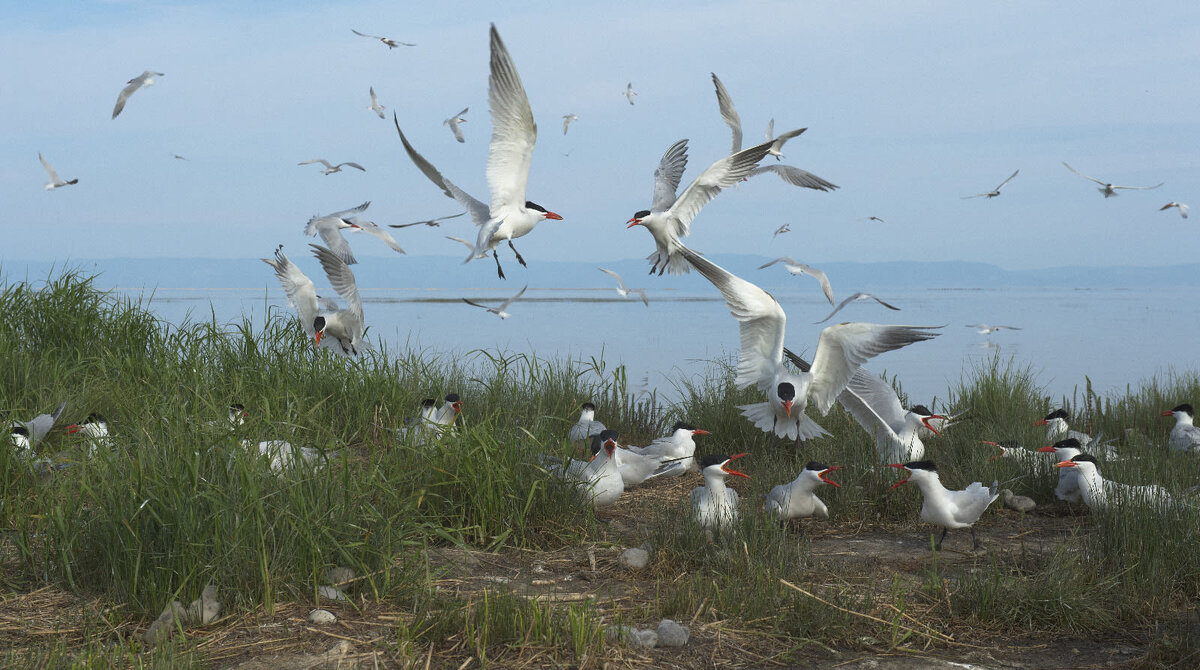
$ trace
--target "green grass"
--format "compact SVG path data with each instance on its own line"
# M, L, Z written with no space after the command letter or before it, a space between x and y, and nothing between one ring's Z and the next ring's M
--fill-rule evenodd
M538 454L570 452L564 437L583 400L593 400L626 442L643 444L680 418L712 433L697 439L701 452L748 453L740 524L733 535L709 538L691 523L684 499L695 480L680 485L680 504L652 511L653 521L637 531L658 550L651 565L658 596L636 610L649 617L720 616L777 642L787 654L831 646L855 647L866 634L893 646L913 643L904 617L920 607L944 626L986 625L1012 631L1097 634L1169 616L1200 597L1199 516L1194 499L1167 513L1117 504L1109 513L1082 518L1053 558L995 552L966 568L933 564L924 576L892 579L847 572L836 562L814 557L807 534L766 521L757 511L767 490L794 477L809 459L846 467L833 475L842 486L819 491L833 513L829 521L805 521L803 527L874 528L911 537L929 530L917 521L921 498L910 486L888 493L899 473L876 465L871 438L839 406L817 421L833 434L800 447L753 429L735 405L761 401L756 391L734 388L729 363L717 360L705 376L677 382L677 403L631 393L623 367L610 368L600 356L585 365L486 350L453 360L427 351L386 349L350 361L313 348L290 314L272 310L265 322L162 324L145 304L98 291L90 278L67 271L36 287L26 283L0 283L0 407L26 418L68 401L64 425L98 411L108 418L116 447L85 460L81 440L56 430L38 451L74 465L47 476L0 448L0 529L4 549L0 580L10 593L51 586L111 601L124 618L151 619L172 599L187 601L215 582L229 611L247 611L285 601L311 600L326 568L344 564L364 576L358 592L409 611L414 619L397 625L395 647L419 650L449 634L476 641L471 653L484 662L523 648L556 648L575 661L602 649L602 627L613 622L588 605L548 605L501 592L452 599L433 590L424 548L451 544L486 551L558 549L613 538L568 487L535 467ZM971 410L969 418L926 445L948 487L996 479L1042 503L1051 503L1056 471L1048 466L1030 474L979 442L1012 439L1034 449L1046 443L1036 419L1065 402L1077 428L1104 432L1129 459L1101 464L1103 475L1126 483L1160 483L1177 494L1200 481L1200 462L1166 452L1170 423L1158 413L1183 401L1200 401L1200 377L1190 372L1151 380L1118 396L1098 397L1086 382L1076 398L1055 400L1044 394L1031 370L998 357L969 371L947 394L946 407ZM390 430L415 413L421 399L457 391L466 403L460 430L426 446L397 441ZM48 665L154 665L159 662L118 645L79 650L49 643L38 652ZM321 461L276 474L242 441L283 439L322 451ZM221 426L231 400L246 404L250 420L234 432ZM1162 656L1191 654L1192 637L1184 636ZM826 603L782 587L780 579L802 586ZM854 614L871 612L891 626Z

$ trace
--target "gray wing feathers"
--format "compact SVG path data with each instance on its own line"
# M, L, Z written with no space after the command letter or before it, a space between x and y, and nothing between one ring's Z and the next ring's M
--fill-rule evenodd
M822 191L828 191L838 189L837 185L806 171L789 165L776 164L759 167L751 171L749 176L755 176L769 172L776 174L784 181L792 185Z
M657 212L667 210L674 204L678 187L688 162L687 149L688 139L682 139L673 144L663 155L658 166L654 172L655 184L651 211Z
M351 311L362 324L363 313L361 301L354 276L347 264L331 250L314 244L310 244L334 290L348 303Z
M732 143L730 153L736 153L742 149L742 130L739 116L726 89L715 73L711 73L719 106L720 113L724 121L730 128L732 132Z

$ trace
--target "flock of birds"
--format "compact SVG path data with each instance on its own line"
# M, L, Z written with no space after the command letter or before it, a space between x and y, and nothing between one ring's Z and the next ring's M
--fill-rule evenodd
M935 463L925 459L921 435L953 420L919 405L905 410L891 386L862 366L876 356L936 337L941 326L901 325L849 322L828 326L820 334L811 364L785 348L786 313L778 301L760 287L726 270L684 244L696 216L722 191L758 175L772 173L793 186L827 192L839 187L810 172L782 162L784 145L807 130L801 127L775 135L773 119L768 123L764 140L744 149L741 119L723 82L712 74L719 112L733 134L729 153L713 161L680 192L679 187L688 162L688 139L673 142L656 165L650 208L636 211L625 224L646 229L656 245L647 258L650 275L700 273L721 293L741 333L736 385L757 387L764 401L739 408L758 429L798 442L829 434L806 411L811 404L822 416L839 402L875 440L878 462L903 469L924 494L922 518L945 529L970 527L999 493L976 482L962 491L950 491L940 484ZM444 194L464 208L478 229L475 240L448 238L471 249L463 263L492 256L499 278L505 279L498 248L505 243L522 266L528 265L513 244L545 220L562 220L560 215L528 199L526 189L537 132L532 110L514 62L493 24L490 29L488 98L492 132L486 168L490 197L486 203L464 192L412 146L393 111L395 129L411 162ZM679 423L671 434L644 448L619 446L615 431L595 430L594 408L586 404L580 423L596 454L592 460L549 465L557 474L578 483L597 507L613 503L626 488L653 477L699 470L706 482L691 497L699 522L708 527L725 527L737 516L737 493L724 485L725 476L746 476L729 465L746 454L695 456L694 436L705 432ZM310 245L328 280L347 307L318 295L313 282L279 248L267 259L314 345L353 357L367 347L363 307L351 266L357 262L343 232L367 232L399 254L405 251L385 229L361 217L371 202L311 219L303 231L326 243ZM826 476L838 468L812 462L791 483L774 488L764 506L782 519L829 514L814 492L821 483L838 486ZM1061 467L1079 473L1081 495L1090 506L1117 485L1100 479L1095 459L1068 444L1075 436L1055 444ZM786 256L762 265L782 264L790 274L814 276L834 310L817 324L826 322L851 302L872 300L891 311L900 309L873 295L859 292L837 303L826 274ZM428 399L414 423L400 431L403 437L425 436L451 425L462 408L456 395L439 409ZM13 427L12 438L18 448L30 451L59 417L56 412ZM112 113L115 120L134 93L153 84L162 73L147 71L127 83ZM1190 439L1188 450L1200 450L1189 405L1173 409L1178 431ZM299 165L321 164L325 176L350 168L366 171L359 163L315 158ZM1098 184L1106 199L1128 189L1147 190L1162 186L1119 186L1079 173L1064 162L1066 168ZM599 268L616 280L621 297L637 296L648 306L645 289L630 289L615 271ZM495 308L462 299L503 319L527 286ZM462 127L469 107L444 121L458 142L465 142ZM39 153L53 189L79 182L62 180ZM1019 169L991 191L965 196L993 198L1018 175ZM353 31L357 35L382 42L390 49L413 44ZM369 110L384 119L384 109L371 86ZM434 226L455 215L389 227ZM1188 206L1172 201L1161 209L1176 208L1185 219ZM1012 327L975 324L982 334ZM623 93L632 106L636 95L631 81ZM563 134L579 115L563 115ZM772 237L791 231L786 223ZM760 165L769 156L777 161Z

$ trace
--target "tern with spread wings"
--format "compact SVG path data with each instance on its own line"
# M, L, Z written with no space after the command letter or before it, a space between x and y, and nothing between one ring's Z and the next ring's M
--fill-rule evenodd
M629 295L638 295L646 306L648 306L648 299L644 289L628 289L618 273L604 268L597 268L617 280L619 286L616 289L617 293L623 298Z
M526 285L516 294L509 298L497 307L488 307L465 298L461 298L465 303L485 310L496 315L502 319L506 319L511 315L506 310L524 294L529 285Z
M764 269L778 263L783 262L788 272L794 275L808 275L813 277L819 281L823 292L831 306L835 304L833 290L826 274L822 271L802 263L800 263L789 257L781 257L759 266L759 269Z
M1064 161L1063 164L1068 170L1091 181L1101 186L1098 190L1107 198L1118 196L1117 189L1128 190L1151 190L1161 187L1165 182L1152 186L1140 187L1142 186L1122 186L1113 184L1084 174L1076 170Z
M352 32L357 35L364 37L378 40L389 47L390 50L400 46L416 47L416 44L399 41L391 38L366 34L360 32L352 28Z
M39 152L38 156L41 163L51 180L44 185L45 190L53 190L60 187L77 184L79 179L66 180L62 180L54 169L43 156Z
M468 121L463 116L469 111L469 106L455 115L445 120L442 124L449 127L456 140L460 143L465 143L465 139L460 124Z
M353 274L345 263L329 249L314 244L310 245L321 264L333 288L350 306L346 309L339 309L336 302L318 297L313 283L282 251L282 244L277 248L274 259L261 259L274 269L291 306L297 311L302 326L308 336L314 338L316 347L321 348L323 339L326 347L347 355L356 355L365 344L362 339L364 328L364 319L361 301Z
M1017 176L1020 170L1017 170L1005 180L991 191L968 196L963 196L962 199L970 199L980 197L985 197L989 199L1000 196L1000 190Z
M150 86L156 83L156 78L165 76L165 74L146 70L140 75L128 81L126 87L124 87L120 93L112 114L112 119L114 119L121 113L130 97L136 92L142 88Z
M325 159L320 158L308 160L298 163L299 166L309 165L319 163L323 165L325 169L322 170L322 174L327 175L343 171L341 167L346 166L355 168L365 172L365 168L358 164L353 162L344 162L334 165Z
M886 302L871 294L862 292L856 292L838 304L832 312L823 319L814 323L814 325L826 322L830 319L849 303L859 301L873 300L887 308L896 311L900 311L900 308L894 306Z

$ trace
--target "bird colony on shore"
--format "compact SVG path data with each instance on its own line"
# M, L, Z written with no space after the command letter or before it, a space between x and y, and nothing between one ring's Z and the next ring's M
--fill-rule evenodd
M921 439L950 426L957 417L938 414L919 404L905 410L892 386L862 366L879 355L936 337L941 326L846 322L829 326L820 332L811 364L785 348L786 311L762 288L724 269L683 244L701 210L725 189L769 172L791 185L820 192L839 188L830 181L782 161L784 146L807 131L800 127L776 135L771 118L763 141L744 149L741 119L723 82L711 74L721 116L732 132L730 152L713 160L679 192L689 158L687 138L671 143L654 169L651 202L624 223L649 231L655 247L647 257L650 275L701 273L723 297L739 329L740 343L735 385L756 388L763 401L739 407L744 417L763 431L799 443L829 434L808 412L810 407L823 416L839 403L875 441L874 463L901 469L908 475L892 489L911 481L922 493L921 519L943 529L936 548L950 529L970 528L1001 494L998 481L988 487L977 481L958 491L945 487ZM514 61L493 24L490 30L488 95L492 132L485 173L490 196L486 204L457 186L411 145L394 110L393 124L405 152L420 172L468 213L477 230L474 241L446 236L471 249L463 263L492 256L499 279L506 279L498 248L504 243L521 266L528 265L513 243L544 221L565 218L528 198L527 185L537 133L532 109ZM727 477L748 477L733 465L750 454L697 453L694 438L707 433L683 421L646 447L619 444L619 433L596 420L596 406L586 402L568 438L591 443L591 458L562 461L547 456L541 466L574 485L597 508L613 504L629 489L653 478L701 473L704 483L688 496L697 524L712 530L730 530L741 508L737 492L726 484ZM314 284L280 247L262 261L272 267L313 346L356 357L366 349L366 319L351 265L358 263L343 233L367 232L401 255L405 251L385 229L360 217L371 203L311 218L303 231L325 243L309 245L332 287L347 307L318 295ZM1089 437L1068 429L1066 412L1058 410L1043 419L1051 445L1034 452L1013 444L987 443L1001 452L994 458L1010 458L1034 469L1052 452L1060 471L1055 496L1099 510L1118 497L1161 506L1175 504L1160 486L1132 487L1104 479L1092 451L1108 449ZM780 520L830 516L817 491L839 467L812 461L791 481L774 487L757 508ZM464 404L453 392L439 405L433 398L423 400L416 416L396 431L396 438L417 444L435 442L453 430ZM61 467L37 456L36 447L63 414L65 403L53 412L11 424L11 441L16 450L43 469ZM837 303L829 278L821 271L784 255L759 269L782 263L789 273L814 277L834 311L816 323L828 321L851 302L872 301L892 311L901 309L872 294L857 292ZM322 457L317 451L274 440L244 445L261 453L279 473L300 462L315 463ZM1168 446L1178 452L1200 453L1200 429L1194 427L1192 406L1184 403L1163 414L1177 419ZM108 425L101 415L91 415L84 423L67 429L80 432L93 450L108 444ZM166 75L148 70L128 82L112 111L115 120L134 94ZM314 158L298 165L321 164L324 176L365 167L355 162ZM1118 186L1079 172L1064 162L1067 169L1100 185L1105 199L1120 190L1149 190L1163 186ZM617 282L617 294L651 303L644 288L629 288L617 272L598 268ZM505 320L527 286L494 307L462 299ZM463 143L468 106L444 121L457 142ZM62 180L44 157L38 156L50 179L47 191L79 183L79 179ZM237 430L246 410L235 402L228 420L209 427ZM1018 169L992 190L962 197L993 199L1019 175ZM377 40L391 49L414 44L352 30L356 36ZM435 226L462 213L389 226ZM368 110L383 119L384 110L372 85ZM974 324L982 335L1017 327ZM1172 201L1163 206L1187 218L1187 205ZM638 94L631 81L622 93L632 107ZM580 115L562 115L564 136ZM772 239L791 230L785 223L774 230ZM1016 496L1004 491L1006 502L1017 507Z

